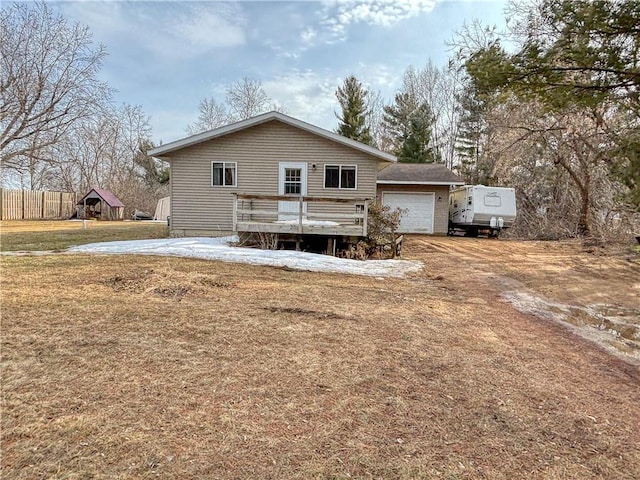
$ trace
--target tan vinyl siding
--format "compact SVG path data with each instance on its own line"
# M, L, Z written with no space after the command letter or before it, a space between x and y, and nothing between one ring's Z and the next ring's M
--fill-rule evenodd
M433 234L438 235L447 234L448 228L448 208L449 186L425 185L398 185L380 184L377 188L377 195L380 200L382 192L411 192L434 193L434 225Z
M376 193L376 173L379 160L367 154L275 120L180 150L170 155L171 165L172 229L179 231L214 231L227 232L232 229L232 193L278 195L278 174L279 162L306 162L308 170L308 195L353 198L374 198ZM324 189L324 164L335 165L357 165L357 189ZM211 165L213 161L237 162L237 187L211 187ZM308 212L319 212L332 207L323 205L308 205ZM347 211L353 214L354 206L335 205L335 211ZM253 205L276 209L275 202L261 202Z

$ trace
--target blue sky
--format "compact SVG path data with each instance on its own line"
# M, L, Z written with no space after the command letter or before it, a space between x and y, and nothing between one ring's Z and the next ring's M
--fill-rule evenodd
M51 7L61 12L67 19L88 25L96 42L106 45L108 54L100 75L116 90L115 101L140 106L151 118L154 141L166 143L185 136L185 127L197 119L199 100L211 96L223 101L225 86L246 76L261 80L266 93L290 115L331 130L337 125L334 113L338 108L334 93L345 77L353 74L368 87L379 91L390 100L400 83L403 72L410 65L422 68L430 58L436 65L444 65L450 53L446 43L463 24L477 18L485 24L503 27L505 1L453 0L333 0L329 1L243 1L239 2L149 1L80 1L48 2Z

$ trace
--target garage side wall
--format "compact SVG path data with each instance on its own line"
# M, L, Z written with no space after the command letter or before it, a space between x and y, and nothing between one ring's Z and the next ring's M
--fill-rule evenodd
M382 197L382 192L429 193L434 193L434 224L433 235L446 235L448 230L448 210L449 186L425 185L405 185L377 184L377 197L380 202Z

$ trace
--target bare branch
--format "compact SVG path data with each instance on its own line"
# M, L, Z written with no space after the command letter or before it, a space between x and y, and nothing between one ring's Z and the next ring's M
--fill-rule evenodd
M92 114L101 103L109 100L112 91L96 77L106 52L103 46L94 47L88 29L77 24L71 25L63 18L54 14L43 1L31 5L17 3L0 11L0 150L0 157L5 167L14 162L19 165L18 157L27 153L37 156L37 151L54 145L74 122Z

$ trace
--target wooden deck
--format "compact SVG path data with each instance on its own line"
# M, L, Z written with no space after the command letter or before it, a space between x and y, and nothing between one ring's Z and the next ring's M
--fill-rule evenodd
M367 227L368 207L371 199L357 198L343 198L302 196L298 197L265 195L250 195L236 194L233 203L233 227L236 232L252 232L300 235L346 236L361 237L367 236ZM307 212L308 206L321 204L338 205L351 205L353 213L344 213L344 207L333 212L327 209L321 213ZM280 201L289 202L297 202L297 211L278 211L278 205ZM273 208L253 208L256 202L273 204ZM357 205L361 206L361 211L357 211Z

